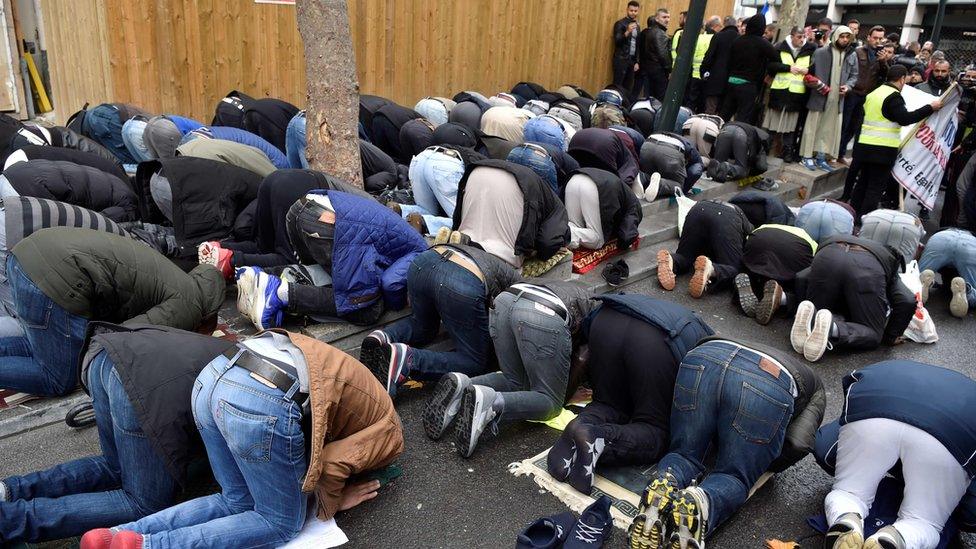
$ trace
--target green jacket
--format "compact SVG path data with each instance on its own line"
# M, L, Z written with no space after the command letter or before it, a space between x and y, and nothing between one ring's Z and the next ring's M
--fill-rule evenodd
M187 274L162 255L136 240L112 234L85 229L57 227L40 230L18 243L12 251L25 273L43 293L68 312L90 319L129 324L154 324L189 330L197 328L203 319L217 312L225 297L225 283L219 271L208 265L200 265Z

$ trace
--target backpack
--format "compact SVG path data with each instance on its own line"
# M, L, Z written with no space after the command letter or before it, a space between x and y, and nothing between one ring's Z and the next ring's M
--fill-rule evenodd
M921 240L925 236L925 231L921 221L918 217L907 212L885 209L877 209L861 217L862 226L858 236L872 240L891 247L900 253L906 264L917 256Z
M244 111L255 101L252 97L236 90L232 90L216 105L215 114L210 125L213 126L226 126L238 128L243 128Z
M93 139L109 150L124 164L134 164L139 162L131 154L126 146L122 136L122 128L125 122L137 115L149 117L147 113L136 107L130 105L117 103L105 103L85 112L81 123L82 134Z

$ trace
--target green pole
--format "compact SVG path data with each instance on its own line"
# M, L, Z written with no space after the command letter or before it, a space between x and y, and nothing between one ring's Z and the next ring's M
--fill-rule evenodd
M940 0L935 20L932 34L930 38L933 44L934 49L938 49L945 13L947 0Z
M674 127L680 107L683 101L685 92L691 72L695 47L702 28L707 0L691 0L684 29L680 38L677 50L677 60L671 75L661 110L657 114L655 122L655 131L671 131Z

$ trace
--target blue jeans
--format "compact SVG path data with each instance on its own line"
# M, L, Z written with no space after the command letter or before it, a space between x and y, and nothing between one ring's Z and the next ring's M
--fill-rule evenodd
M289 123L286 130L286 149L288 162L292 168L301 169L307 169L308 167L305 150L307 142L306 131L306 115L305 111L301 111L293 117Z
M15 305L13 301L12 291L6 275L6 268L7 260L10 255L9 251L4 249L0 249L0 339L11 337L23 336L25 332L16 318ZM0 216L0 222L2 222L2 216Z
M930 237L919 260L919 270L929 269L937 271L946 267L953 267L965 281L967 286L967 300L970 308L976 306L976 250L976 236L965 230L950 228L936 233Z
M27 277L15 256L10 255L7 262L7 273L19 322L24 329L24 336L0 337L0 387L43 396L56 396L70 393L78 385L78 362L83 345L88 319L67 312L47 296Z
M41 472L4 479L11 501L0 503L0 540L33 542L81 535L89 529L112 526L121 522L134 520L170 506L177 491L177 484L145 435L116 370L107 353L103 351L92 361L88 373L88 384L92 396L102 455L74 460Z
M428 250L417 257L409 268L407 285L412 312L411 316L395 323L384 330L392 342L403 342L413 347L427 345L437 334L442 320L456 347L450 352L437 352L413 348L410 360L410 377L420 380L436 380L445 373L458 372L471 376L485 373L491 346L488 325L487 299L485 285L471 272L444 258L435 250Z
M716 455L715 466L699 484L709 499L709 530L713 531L732 515L746 500L750 489L779 455L783 446L786 428L792 417L794 402L791 391L790 378L781 371L776 378L759 367L760 354L722 342L708 342L693 349L682 361L676 379L670 424L671 434L669 452L659 461L658 471L672 471L680 487L686 487L705 472L704 460L710 448L714 448Z
M412 158L409 169L409 176L416 206L401 206L402 214L404 218L411 213L419 213L423 216L429 232L434 235L441 226L451 226L455 208L459 183L464 173L464 165L461 159L436 149L428 148Z
M511 150L507 158L508 161L528 167L537 173L541 177L543 181L549 185L558 196L559 194L559 185L555 165L549 155L525 145L520 145Z
M120 525L116 530L130 530L144 534L143 549L245 547L252 548L275 547L295 537L304 525L308 500L301 487L307 468L306 446L301 424L302 409L292 398L299 387L297 380L288 393L267 386L251 377L248 371L232 365L226 357L218 356L202 370L195 383L191 399L196 424L205 444L214 475L221 487L221 493L190 500L132 523Z
M805 230L809 236L818 242L822 242L833 235L848 235L853 234L854 224L854 217L842 205L824 201L814 201L806 204L801 208L796 217L796 226Z
M122 138L126 148L131 156L138 162L145 162L154 158L152 154L144 143L143 136L147 123L146 119L134 118L125 122L122 127Z

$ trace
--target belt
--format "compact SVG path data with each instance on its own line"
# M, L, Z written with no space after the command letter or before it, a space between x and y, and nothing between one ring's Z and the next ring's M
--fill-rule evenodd
M235 346L224 352L223 356L229 359L231 366L238 366L248 371L260 381L265 382L287 394L298 382L297 371L286 372L286 366L276 364L241 346ZM303 406L308 397L307 393L297 392L290 398L298 405Z
M433 249L443 258L461 267L475 275L482 283L485 283L484 275L475 263L459 252L448 247L440 246L434 246Z
M661 140L656 140L658 139L650 138L651 142L655 144L665 146L684 154L684 149L672 143Z
M510 288L506 288L503 292L514 295L519 299L525 299L532 302L546 307L554 311L562 320L568 324L568 312L563 304L562 308L558 306L554 302L524 291L516 291Z

